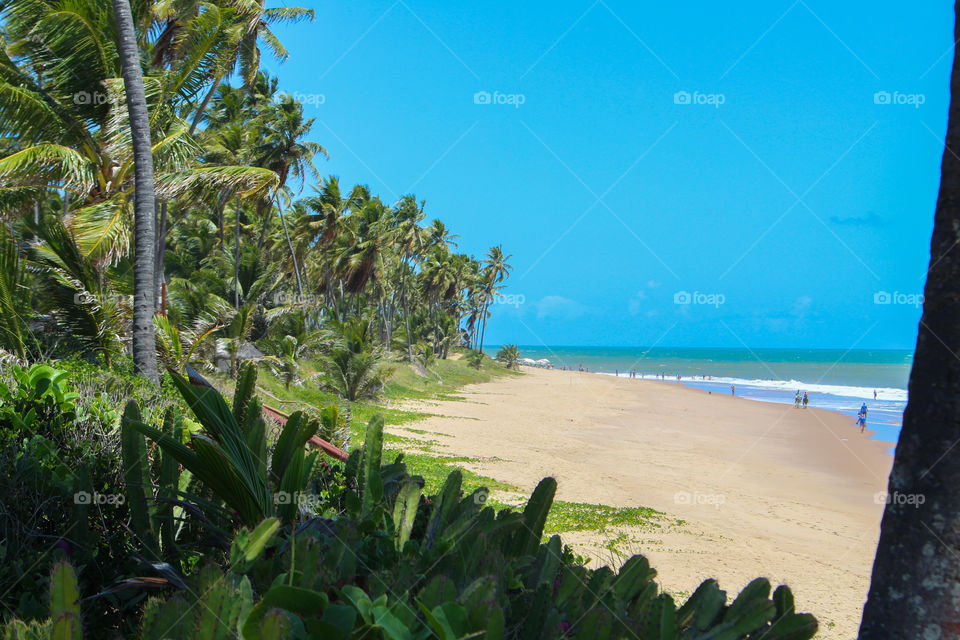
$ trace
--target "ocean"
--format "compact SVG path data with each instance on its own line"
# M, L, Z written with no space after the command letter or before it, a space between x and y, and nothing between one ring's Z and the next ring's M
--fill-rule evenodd
M520 357L535 360L548 359L555 368L583 368L597 373L627 377L630 371L636 371L638 377L654 379L662 372L668 381L721 393L730 393L733 385L738 396L757 401L792 404L797 390L807 393L813 407L834 410L850 416L852 429L856 415L863 403L868 405L868 428L875 432L874 439L896 443L907 398L907 384L912 363L913 350L754 349L711 348L559 347L520 346ZM496 354L497 347L490 347L489 354Z

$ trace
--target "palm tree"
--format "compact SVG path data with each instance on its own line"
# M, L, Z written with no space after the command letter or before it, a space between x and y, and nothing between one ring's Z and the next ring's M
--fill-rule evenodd
M156 341L153 317L156 297L154 292L155 280L154 276L156 243L154 173L149 117L134 23L128 0L112 0L118 39L118 50L122 64L124 83L134 157L135 173L135 246L134 269L134 299L132 331L134 365L139 374L159 384L156 354Z
M913 365L909 382L909 395L888 486L888 499L882 520L880 537L859 635L859 640L886 640L892 638L960 638L957 599L960 586L960 498L960 449L955 447L960 438L960 361L955 354L960 353L960 265L956 231L960 224L960 160L955 153L960 147L960 57L955 54L951 78L951 95L939 193L934 218L930 260ZM960 38L960 10L955 14L955 37Z
M408 274L412 272L414 264L418 261L424 248L425 241L423 230L418 224L426 217L423 212L424 202L418 204L414 196L409 195L403 197L395 207L398 223L396 241L402 254L399 268L401 281L400 286L400 295L405 324L408 359L413 363L414 355L410 331L409 306L407 291Z
M517 345L513 344L511 345L503 345L496 355L496 359L505 365L507 369L515 369L519 362L519 351Z
M190 133L194 133L202 119L206 109L222 81L237 66L245 88L250 89L255 83L259 74L261 54L259 44L262 40L273 53L276 59L282 63L289 57L289 53L269 27L273 23L295 23L306 19L312 21L314 17L313 10L294 7L281 7L266 9L264 0L246 0L230 3L238 10L235 21L238 28L230 32L229 41L229 54L216 58L216 69L209 75L214 78L210 87L196 111L190 127Z
M270 169L278 175L279 185L274 197L293 264L293 270L297 285L298 297L303 298L303 287L294 249L277 193L286 185L288 178L292 176L299 179L299 192L303 189L307 177L321 178L314 164L314 158L320 155L329 158L329 154L321 144L302 139L309 133L314 119L303 119L303 105L286 94L278 104L273 104L263 116L264 124L264 141L253 150L259 165ZM269 204L266 209L258 247L262 249L271 216Z
M344 323L336 324L333 330L336 336L327 353L320 357L319 362L322 369L318 382L322 388L329 390L350 401L373 396L382 388L386 373L382 366L383 353L381 349L375 346L372 333L372 322L365 318L350 317Z
M480 332L479 349L482 353L484 340L486 323L488 315L487 311L499 289L497 285L501 283L508 277L512 267L505 262L513 255L504 256L501 245L490 248L484 261L485 266L482 275L484 281L482 285L483 303L480 316L482 325Z

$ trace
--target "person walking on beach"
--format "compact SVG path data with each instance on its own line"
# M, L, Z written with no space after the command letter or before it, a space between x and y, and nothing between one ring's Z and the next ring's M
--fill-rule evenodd
M801 393L798 389L795 395L795 408L800 408L801 402Z
M731 395L734 396L735 396L735 385L731 385Z
M806 409L809 402L808 394L804 391L802 400L803 408Z
M867 408L864 402L858 413L857 420L856 424L860 426L860 431L862 434L866 426L867 414Z

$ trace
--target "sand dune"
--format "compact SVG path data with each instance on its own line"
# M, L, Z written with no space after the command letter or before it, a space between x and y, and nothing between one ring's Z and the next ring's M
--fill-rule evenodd
M439 440L453 454L498 459L478 464L475 470L529 490L546 474L558 478L558 499L623 506L650 506L684 524L619 532L627 550L646 554L657 569L663 588L682 597L708 576L719 579L721 587L733 593L760 574L794 588L798 610L814 612L821 622L820 638L854 639L867 589L882 509L875 496L884 490L892 459L887 453L892 445L869 440L847 417L833 412L756 402L655 381L622 379L590 374L525 369L526 376L466 387L465 401L436 403L419 407L437 415L422 423L424 429L450 435ZM565 534L565 540L606 563L615 555L599 546L608 535Z

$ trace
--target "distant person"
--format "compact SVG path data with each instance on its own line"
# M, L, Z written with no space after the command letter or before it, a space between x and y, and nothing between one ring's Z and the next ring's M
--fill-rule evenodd
M867 414L867 406L864 401L861 407L859 413L866 417Z
M865 409L858 413L857 420L856 424L860 427L860 432L863 433L866 425L867 415Z
M795 408L800 408L801 402L801 393L798 389L795 395Z
M804 391L802 400L803 408L805 409L807 408L809 401L808 394Z
M873 394L874 400L877 400L877 391L875 390L874 389Z
M731 385L731 395L734 396L735 396L735 385Z

